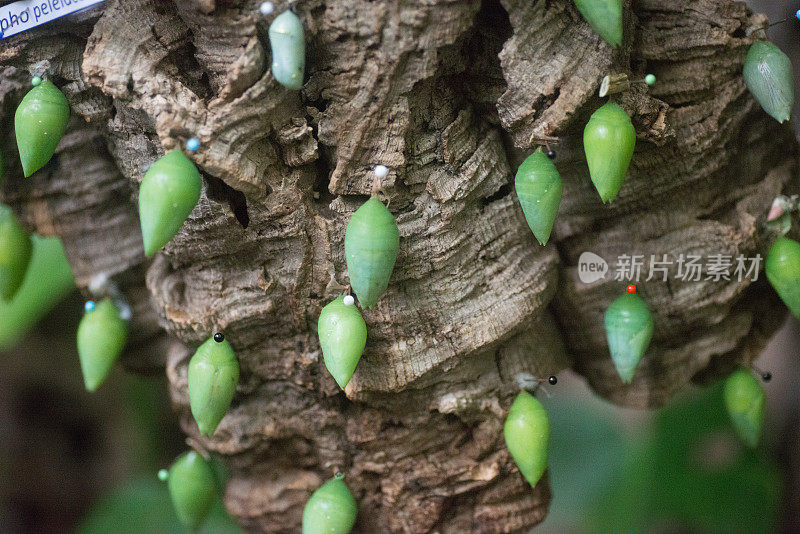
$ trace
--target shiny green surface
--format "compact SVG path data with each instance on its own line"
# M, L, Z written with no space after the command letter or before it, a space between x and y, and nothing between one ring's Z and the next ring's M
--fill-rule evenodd
M627 113L617 103L609 102L597 110L591 117L584 130L584 149L591 178L604 204L615 199L623 183L634 151L636 137L636 132Z
M173 150L152 164L144 177L139 190L139 213L145 253L149 257L170 241L179 231L199 200L202 183L199 172L194 164L179 150Z
M168 485L170 496L176 513L181 523L193 529L199 528L204 521L216 497L216 480L212 467L201 455L194 451L190 451L178 457L169 470Z
M10 207L0 204L0 299L7 301L12 299L22 285L32 254L33 247L30 235L20 224Z
M188 368L188 389L191 411L202 435L212 435L220 422L227 412L235 393L239 378L239 365L233 350L228 341L216 342L212 337L201 345L191 359Z
M395 263L399 248L399 230L392 214L377 197L372 197L354 213L347 227L345 237L345 254L350 283L362 307L371 308L378 301L388 285Z
M574 0L575 5L594 31L600 35L603 39L614 47L618 47L621 45L623 36L622 15L622 0Z
M747 446L755 448L759 441L764 411L765 395L763 387L752 373L743 369L738 369L726 379L723 392L723 398L728 414L736 432Z
M86 389L91 392L96 390L104 381L123 350L127 336L127 324L120 316L120 311L112 301L106 299L96 304L95 309L85 314L79 324L77 332L77 347Z
M793 74L791 61L778 47L768 41L756 41L750 47L744 63L743 74L746 85L752 94L767 113L781 123L789 119L794 101Z
M531 486L535 486L543 474L547 466L548 450L550 434L550 425L548 416L542 404L532 395L525 391L521 391L517 396L511 406L504 425L504 436L507 448L523 476Z
M302 89L305 65L305 43L302 22L292 11L288 10L275 18L269 29L269 37L272 54L272 74L277 81L289 89L297 90Z
M44 80L37 86L32 88L21 101L15 113L15 129L17 144L24 175L28 177L46 164L52 157L65 131L70 115L69 105L63 93L49 80Z
M339 297L324 307L321 311L318 322L318 335L326 367L336 381L340 388L344 389L352 376L365 348L367 333L366 325L360 312L355 305L346 306L343 302L343 297Z
M781 237L773 244L768 253L765 264L765 273L770 283L794 316L800 319L800 243L785 237Z
M534 235L541 245L545 245L549 238L562 196L562 180L553 162L541 151L536 151L523 161L517 171L515 179L515 190L527 222Z
M636 294L626 294L616 299L605 312L605 324L608 344L612 359L622 381L626 383L631 382L638 364L648 347L652 338L654 327L653 317L645 302Z
M342 476L331 479L315 491L305 506L302 519L302 534L346 534L351 531L357 515L357 505L355 500L345 483Z

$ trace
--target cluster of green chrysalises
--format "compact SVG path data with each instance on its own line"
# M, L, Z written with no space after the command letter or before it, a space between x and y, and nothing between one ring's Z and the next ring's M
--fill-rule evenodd
M144 252L149 257L174 238L200 200L202 181L198 169L180 150L172 150L150 166L142 181L138 197ZM351 286L362 308L374 307L387 288L399 250L399 232L395 219L375 194L353 214L345 234L345 256ZM239 365L231 346L220 332L199 346L188 366L188 387L191 410L201 434L211 436L230 407L239 380ZM636 133L628 114L617 104L610 101L593 113L584 130L584 148L590 177L603 203L613 201L622 187L634 150ZM34 77L34 86L21 101L15 116L17 143L25 177L42 168L51 158L65 130L70 114L66 98L52 82ZM108 297L97 304L90 301L77 333L78 352L87 390L94 391L105 379L127 343L127 322L117 304ZM349 294L327 304L319 315L318 332L324 363L340 388L345 389L366 346L367 326L353 298ZM554 152L537 150L520 165L515 178L515 189L528 225L541 246L548 242L562 196L562 182L553 160ZM623 382L630 382L652 338L654 323L652 314L635 289L613 301L604 315L611 358ZM534 487L546 469L550 422L542 404L524 389L512 403L503 430L509 452L527 481ZM744 64L745 83L767 113L780 122L788 120L793 102L791 62L776 46L764 40L753 43ZM168 472L162 469L158 477L169 481L169 490L179 519L192 528L200 527L217 493L217 483L213 469L202 455L192 450L178 458ZM303 533L347 533L352 528L358 506L339 473L313 493L303 513ZM301 89L305 70L305 39L301 20L290 10L274 19L269 29L273 78L289 89ZM729 376L723 393L733 424L748 445L755 446L760 431L764 399L763 388L749 372L740 369ZM0 206L0 298L11 299L21 284L31 255L31 240L8 207ZM800 317L800 244L781 236L769 251L766 267L767 278L795 316ZM622 45L622 0L573 0L591 27L614 48ZM194 151L200 143L192 138L186 148ZM376 176L386 176L386 167L377 166Z
M608 102L593 113L584 130L584 149L590 177L603 203L614 201L621 188L634 152L636 133L629 115L616 103ZM605 312L605 328L612 361L622 381L630 384L640 361L647 350L654 332L654 316L632 285L626 293L614 300ZM515 175L515 189L525 218L532 232L542 246L548 242L562 197L562 181L554 163L554 153L548 148L547 153L539 149L522 162ZM759 39L751 46L745 61L743 75L748 88L766 112L781 123L788 119L794 102L792 72L790 60L773 44ZM546 466L549 425L544 407L531 395L523 390L512 405L505 426L506 444L521 472L531 485L536 485ZM763 416L764 391L759 382L747 370L738 370L727 379L725 386L725 402L735 429L749 446L756 446ZM795 316L800 318L800 244L782 236L770 249L765 269L770 282ZM614 48L622 45L623 33L621 0L574 0L575 5L593 29ZM649 74L644 80L649 86L655 82L655 77ZM771 375L764 373L763 378L767 381Z

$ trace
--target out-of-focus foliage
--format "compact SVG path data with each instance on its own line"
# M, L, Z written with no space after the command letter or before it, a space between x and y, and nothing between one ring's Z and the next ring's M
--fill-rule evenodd
M642 413L634 416L641 424L627 425L622 417L632 411L606 409L582 396L550 399L546 404L552 425L550 464L549 471L553 488L553 503L542 532L649 532L665 528L689 531L736 533L773 531L777 522L781 481L777 466L763 448L749 450L738 441L727 417L719 384L675 400L672 404L650 416Z
M178 521L169 496L166 484L159 482L154 475L150 478L142 478L133 480L112 491L95 505L88 515L84 523L77 531L82 534L103 534L129 532L135 532L139 534L176 534L193 532ZM212 508L202 527L196 532L203 534L228 534L239 533L241 529L229 518L219 498Z
M58 238L45 238L33 236L33 253L25 278L18 292L10 302L0 302L0 351L7 349L17 341L52 308L74 289L74 279L64 254L63 246Z

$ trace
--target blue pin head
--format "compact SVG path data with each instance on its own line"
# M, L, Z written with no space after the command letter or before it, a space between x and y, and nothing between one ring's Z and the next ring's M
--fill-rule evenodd
M86 312L90 312L94 311L95 307L95 302L91 300L90 300L86 302L84 307Z
M200 145L200 143L198 139L193 137L186 141L186 149L190 151L194 151L198 149Z
M800 10L798 10L795 14L796 18L800 19Z

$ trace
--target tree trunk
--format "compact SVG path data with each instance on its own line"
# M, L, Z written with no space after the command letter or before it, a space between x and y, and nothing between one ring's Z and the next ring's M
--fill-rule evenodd
M301 92L288 91L271 78L267 27L275 15L261 16L255 0L109 0L96 7L1 41L0 108L7 173L2 194L34 231L62 237L79 286L103 272L120 284L134 308L126 367L146 372L165 366L184 432L227 459L233 474L225 495L228 508L248 530L297 533L305 500L325 480L340 469L360 504L357 532L523 532L543 519L551 496L546 478L532 490L520 476L503 443L502 422L523 373L544 377L573 366L600 395L625 406L657 407L692 380L704 382L756 357L784 312L764 280L682 282L673 276L640 284L640 291L655 312L656 336L631 385L622 385L608 356L602 313L625 285L611 278L588 286L577 279L577 256L588 250L612 261L621 255L764 254L769 242L762 225L774 196L790 191L797 155L792 132L766 115L746 90L741 74L743 58L763 17L749 13L743 2L717 1L641 0L626 8L624 45L614 51L592 31L569 0L447 1L299 0L294 7L306 28L307 80ZM315 331L321 307L348 288L342 241L349 216L369 195L376 163L391 169L381 188L400 227L400 252L389 289L375 308L364 312L369 334L366 352L344 394L325 370ZM137 186L151 162L194 135L202 145L192 156L204 176L203 197L180 233L151 262L143 257L136 204ZM655 87L638 84L613 98L630 113L637 131L637 151L618 199L603 206L589 179L581 139L586 119L602 102L596 92L605 74L657 75ZM33 74L44 73L64 91L75 113L53 162L29 179L22 179L13 137L13 113ZM216 330L224 331L237 353L243 371L233 406L212 438L200 438L188 410L186 367L194 348ZM516 167L532 148L548 141L556 151L565 191L550 245L539 247L525 222L511 186Z

